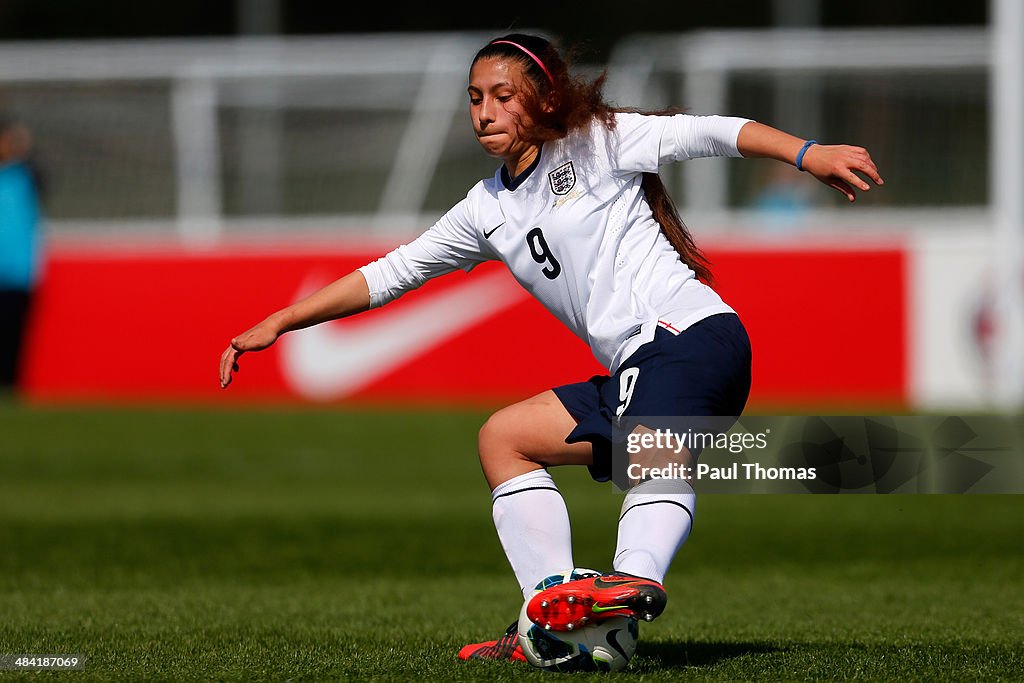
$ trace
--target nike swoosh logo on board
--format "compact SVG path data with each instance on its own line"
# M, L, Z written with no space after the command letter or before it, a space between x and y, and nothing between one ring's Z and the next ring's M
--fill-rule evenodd
M490 236L497 230L505 224L505 222L502 222L502 223L492 229L493 230L487 231L485 230L483 234L484 234L485 239L489 239Z
M316 400L332 400L351 395L397 367L421 355L466 329L520 302L528 296L502 269L489 273L477 275L464 282L407 302L400 302L384 308L371 317L361 320L359 316L321 324L285 335L279 342L283 374L286 382L301 396ZM328 278L308 278L296 296L298 300L318 289Z

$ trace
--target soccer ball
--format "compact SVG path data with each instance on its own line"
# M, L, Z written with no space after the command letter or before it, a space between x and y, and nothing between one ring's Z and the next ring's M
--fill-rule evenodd
M527 660L534 666L550 671L564 672L595 671L612 672L624 669L635 652L638 640L638 624L635 619L624 617L614 617L588 625L574 631L559 632L547 630L531 621L527 615L527 599L521 611L518 624L519 643ZM547 577L536 585L535 593L566 582L601 574L591 570L577 568Z

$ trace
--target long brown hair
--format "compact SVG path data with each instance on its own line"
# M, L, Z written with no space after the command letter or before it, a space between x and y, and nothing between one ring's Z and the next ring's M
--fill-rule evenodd
M604 100L603 89L608 72L603 72L593 81L570 73L571 58L563 58L560 50L551 42L541 37L525 34L510 34L493 40L474 55L473 64L484 58L501 58L519 63L527 77L519 99L530 118L532 125L519 129L523 139L538 144L559 139L596 121L611 131L615 126L615 114L622 111L638 111L614 108ZM695 243L658 174L644 172L642 180L642 188L655 220L684 263L691 268L699 279L710 284L713 280L709 260ZM678 112L666 110L649 114L669 114Z

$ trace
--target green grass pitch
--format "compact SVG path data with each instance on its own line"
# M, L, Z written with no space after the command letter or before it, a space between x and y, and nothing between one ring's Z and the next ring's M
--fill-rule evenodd
M0 674L0 680L63 678L70 680L550 680L553 675L511 663L459 662L454 655L463 643L495 636L518 614L517 588L491 525L489 496L475 457L475 433L485 414L453 411L244 410L239 411L33 409L0 404L0 653L79 653L88 658L84 672ZM825 679L1016 679L1024 667L1024 496L715 496L701 497L694 532L668 576L669 607L659 621L641 626L641 646L624 678L648 680ZM554 471L570 507L578 566L608 568L620 498L579 471Z

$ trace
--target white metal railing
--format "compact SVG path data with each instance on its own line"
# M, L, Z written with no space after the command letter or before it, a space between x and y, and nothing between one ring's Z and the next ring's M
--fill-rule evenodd
M445 150L446 138L464 99L461 95L470 58L487 36L452 32L448 34L401 34L298 38L271 38L0 44L0 85L156 82L167 84L174 185L174 215L181 237L191 241L214 241L225 225L225 194L220 107L234 105L257 106L270 122L245 128L252 139L242 146L241 165L263 165L269 176L249 190L286 223L291 219L277 209L283 150L274 116L290 107L317 106L367 111L369 116L388 107L408 112L404 128L376 152L376 157L390 158L371 227L407 227L410 218L424 214L424 199ZM761 31L706 32L682 35L638 35L622 39L608 61L610 98L618 103L648 107L679 103L698 113L725 113L730 77L749 72L778 74L783 88L786 74L913 71L928 70L987 69L991 61L989 33L984 29L951 30ZM727 208L728 161L710 160L678 168L685 210L718 212ZM297 81L334 78L402 82L398 88L335 87L338 92L321 92L312 84L300 101L292 101L286 87ZM660 91L666 74L676 77L683 88L676 102L665 101L669 95ZM814 96L800 100L802 108L814 110Z
M653 74L657 71L679 74L684 84L682 104L695 113L726 113L729 78L739 72L824 73L830 72L985 69L991 62L989 33L987 29L951 30L918 29L914 30L869 29L857 30L766 30L702 32L690 34L671 34L637 35L626 38L617 45L609 61L609 96L621 103L658 101L659 95L651 92ZM684 192L688 207L704 210L721 210L726 204L726 165L712 161L687 166L684 171Z
M377 224L419 212L454 110L462 104L461 92L470 58L485 38L477 34L456 33L448 34L398 34L320 38L266 38L187 40L142 40L103 42L0 44L0 84L54 82L169 81L176 182L176 217L180 236L191 243L216 241L224 225L217 111L225 83L260 83L264 89L273 90L275 80L306 77L360 77L409 76L420 81L417 89L406 101L389 103L409 110L408 121L385 185L378 212L384 216ZM264 96L260 104L271 110L288 104ZM261 140L267 148L273 148L273 140Z

